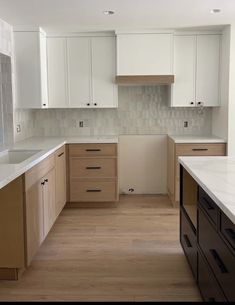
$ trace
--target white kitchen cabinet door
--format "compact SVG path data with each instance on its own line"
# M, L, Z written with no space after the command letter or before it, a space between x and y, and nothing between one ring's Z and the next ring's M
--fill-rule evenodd
M92 51L92 107L103 108L110 108L117 107L117 85L115 84L116 68L116 62L115 58L116 50L116 42L115 37L92 37L91 41Z
M174 69L175 81L172 87L172 91L171 106L176 107L186 107L195 106L195 87L196 69L195 71L196 65L196 35L187 35L185 36L174 36Z
M90 38L86 37L76 37L67 39L68 53L68 69L69 103L69 107L74 108L88 108L92 107L91 98L92 100L91 93L91 43Z
M66 38L62 38L58 37L59 38L47 38L47 45L48 79L48 86L49 104L49 108L64 108L68 107L68 95L67 72L67 57L66 42Z
M16 78L16 95L17 107L27 109L33 109L48 108L47 81L47 73L46 69L47 65L46 58L46 40L45 33L40 30L36 31L14 31L14 48L15 54L14 58Z
M205 106L219 106L220 104L219 92L220 84L220 76L219 78L220 70L220 35L197 35L197 50L196 83L196 104L201 103Z
M154 33L150 34L149 33L145 34L117 34L117 75L172 75L173 50L173 36L171 33L161 34Z

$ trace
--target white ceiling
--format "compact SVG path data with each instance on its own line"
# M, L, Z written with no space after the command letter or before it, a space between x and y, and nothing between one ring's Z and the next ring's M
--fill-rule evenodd
M51 30L65 28L69 30L94 29L102 29L111 30L125 28L171 28L235 23L235 0L0 0L0 18L13 25L21 25L40 26L46 30ZM116 15L106 16L101 12L104 10L114 10ZM222 11L218 14L211 14L210 10L214 8L220 8Z

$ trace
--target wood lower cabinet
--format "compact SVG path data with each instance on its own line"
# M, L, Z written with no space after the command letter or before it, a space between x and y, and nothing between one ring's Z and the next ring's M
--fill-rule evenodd
M175 143L172 138L168 137L167 150L167 186L168 194L172 202L173 206L179 206L180 184L180 166L178 160L178 156L222 156L226 155L226 143L198 143L192 144L194 143L181 144Z
M42 180L39 180L29 188L26 192L26 197L25 195L26 201L25 200L26 214L26 262L27 266L29 266L33 258L40 246L44 239L44 220L43 222L44 214L43 195Z
M117 144L69 144L69 202L114 202L118 200L118 188L117 165Z
M235 292L234 288L235 276L235 259L234 238L235 226L221 210L205 191L197 184L197 192L195 192L195 186L196 182L185 169L181 165L181 179L180 214L180 241L199 287L202 295L205 301L235 301ZM190 199L191 209L188 211L188 198L184 193L190 193L193 198ZM197 213L191 214L189 211L193 208ZM187 183L190 178L194 183ZM195 224L195 214L196 216L196 227Z
M56 192L55 190L56 195L55 202L56 217L58 216L65 205L66 203L66 149L64 145L62 148L58 149L55 153L55 186Z

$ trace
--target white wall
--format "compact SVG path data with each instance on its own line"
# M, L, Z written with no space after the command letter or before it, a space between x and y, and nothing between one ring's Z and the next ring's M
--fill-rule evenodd
M129 193L129 188L133 188L135 190L132 194L166 194L167 190L167 182L166 178L167 174L167 136L163 135L125 135L119 137L119 183L120 193Z

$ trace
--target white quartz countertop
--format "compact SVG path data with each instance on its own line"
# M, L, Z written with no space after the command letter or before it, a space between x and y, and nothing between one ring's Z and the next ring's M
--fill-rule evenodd
M223 156L219 157L180 157L179 161L183 166L195 180L214 201L230 220L235 224L235 157L228 157Z
M103 137L99 136L100 137L35 137L27 139L23 141L17 142L14 146L10 147L1 148L0 152L7 149L26 150L41 150L31 157L20 163L16 164L0 164L0 189L2 188L15 179L43 160L48 156L54 152L65 144L86 143L101 143L105 144L112 143L118 143L118 137L104 136Z
M169 135L169 136L174 142L178 144L197 143L226 143L226 140L223 139L215 136L206 136L182 135Z

